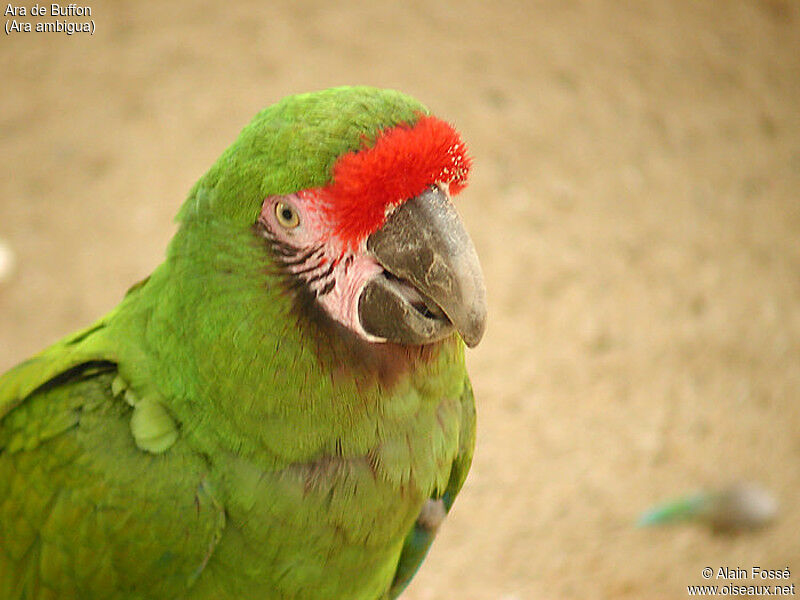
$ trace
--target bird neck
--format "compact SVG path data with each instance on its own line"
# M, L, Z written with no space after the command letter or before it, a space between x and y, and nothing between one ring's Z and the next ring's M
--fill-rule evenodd
M435 345L410 347L366 342L325 315L318 305L286 285L261 240L250 231L201 220L184 223L169 247L167 258L146 283L123 302L121 318L139 331L135 337L144 341L135 361L120 361L120 372L145 393L156 392L188 438L205 451L222 450L259 457L259 461L277 466L308 459L332 449L358 451L376 435L375 421L393 398L403 398L443 372L463 371L463 345L454 337Z

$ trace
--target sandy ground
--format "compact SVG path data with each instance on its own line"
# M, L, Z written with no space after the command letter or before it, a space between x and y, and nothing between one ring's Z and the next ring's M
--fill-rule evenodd
M460 127L475 156L473 183L458 200L484 265L491 305L488 336L468 358L481 413L473 474L430 556L405 598L427 599L683 598L706 566L789 568L800 588L800 407L800 4L788 1L672 2L648 1L478 2L111 2L90 0L96 34L15 34L0 40L0 237L16 252L15 274L0 283L0 370L112 308L126 288L156 266L173 231L172 218L189 188L257 110L287 94L352 82L399 88L418 97ZM760 482L780 498L782 513L773 527L754 533L721 537L700 526L644 530L633 527L638 512L664 497L742 479Z

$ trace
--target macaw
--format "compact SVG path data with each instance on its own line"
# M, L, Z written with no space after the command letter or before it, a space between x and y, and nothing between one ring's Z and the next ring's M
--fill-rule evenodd
M132 288L109 314L10 370L0 380L0 599L149 599L372 600L397 598L414 574L468 474L475 438L475 407L464 361L464 347L479 344L486 324L486 294L477 254L451 199L466 186L471 159L457 130L400 92L363 87L343 87L288 97L260 112L190 192L178 215L179 226L159 267Z

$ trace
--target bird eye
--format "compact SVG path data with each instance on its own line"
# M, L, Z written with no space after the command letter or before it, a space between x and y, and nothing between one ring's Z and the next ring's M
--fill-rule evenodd
M285 229L294 229L299 225L300 221L299 215L293 207L284 202L278 202L275 206L275 212L278 223Z

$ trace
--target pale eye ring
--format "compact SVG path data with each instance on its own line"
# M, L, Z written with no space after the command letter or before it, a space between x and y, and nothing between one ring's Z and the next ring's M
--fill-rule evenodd
M275 215L279 225L286 229L293 229L300 225L300 221L299 215L297 212L290 204L282 201L278 201L275 206Z

